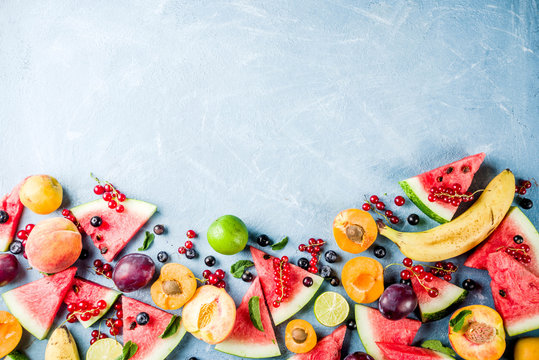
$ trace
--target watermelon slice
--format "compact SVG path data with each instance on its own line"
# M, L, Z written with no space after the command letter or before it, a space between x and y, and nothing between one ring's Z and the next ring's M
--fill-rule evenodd
M500 251L488 255L488 269L492 280L490 284L496 310L499 312L504 321L504 325L509 336L513 336L539 328L539 278L529 271L520 263L504 252Z
M176 348L186 333L185 329L181 323L176 333L163 339L159 337L166 330L174 315L139 301L123 296L122 297L123 323L123 336L124 344L130 341L138 345L137 353L130 360L163 360ZM146 325L136 325L136 316L142 312L148 313L150 320Z
M498 227L494 231L480 247L468 257L464 264L466 266L479 269L487 269L487 263L488 255L504 247L519 247L513 239L516 235L520 235L523 239L523 243L529 245L531 251L527 254L532 258L531 263L521 264L536 275L539 276L539 234L537 230L523 212L517 207L512 207Z
M109 262L113 260L116 256L127 244L131 239L156 211L156 206L152 204L138 200L128 199L123 202L124 212L120 213L108 208L107 202L102 199L99 199L76 207L70 210L81 225L86 233L91 236L95 246L99 249L105 259ZM90 224L90 219L95 216L99 216L102 220L101 226L95 227Z
M101 310L100 314L97 316L93 316L87 321L82 321L79 315L76 315L77 318L86 329L104 316L116 300L121 293L115 290L103 286L88 280L76 277L70 289L64 299L64 303L68 304L76 304L82 301L89 305L92 308L97 308L97 303L99 300L103 300L107 303L107 307Z
M434 220L440 223L446 223L452 219L458 207L441 201L431 202L428 199L429 192L432 187L450 187L455 184L460 184L463 192L467 191L472 181L475 174L485 158L485 153L479 153L429 171L405 180L398 182L406 194L410 199L421 211Z
M253 259L262 287L265 297L267 303L275 325L277 325L285 321L302 309L311 299L320 287L323 281L322 277L313 274L295 265L290 264L289 282L290 286L290 291L289 298L277 308L272 305L273 301L277 299L275 292L276 286L275 287L273 268L273 257L251 246L251 252ZM303 280L306 276L313 278L313 284L310 288L303 285Z
M387 342L407 345L411 344L421 325L421 321L406 318L395 321L387 319L376 309L367 306L356 304L355 309L355 317L358 334L366 352L375 358L375 360L383 360L384 358L376 343L379 342Z
M75 274L77 269L74 266L61 272L43 278L11 290L1 295L2 296L11 313L16 317L22 326L40 340L45 338L52 324L64 297L71 287L73 283Z
M451 313L453 309L465 299L468 292L464 289L444 280L434 276L432 281L423 283L428 287L438 289L439 293L437 297L433 298L428 295L428 291L421 285L415 276L412 276L411 280L414 291L416 293L418 300L418 308L423 322L433 321L441 319Z
M377 342L377 344L384 356L388 360L432 360L441 359L454 360L454 358L450 356L440 352L428 349L417 347L408 346L400 344L389 343L383 342Z
M261 285L258 276L249 288L236 312L236 318L233 331L224 341L216 345L215 349L222 352L241 357L254 358L263 358L279 356L281 355L276 339L269 313L265 303ZM264 330L263 332L255 328L251 320L249 312L249 300L254 296L258 296L261 319Z
M322 338L312 350L306 353L300 354L296 354L287 360L341 360L341 350L344 340L346 333L346 326L342 325L333 331L333 333L329 335Z
M9 217L7 222L0 224L0 251L7 251L13 239L24 207L19 198L19 190L22 184L20 183L8 194L0 199L0 210L5 211Z

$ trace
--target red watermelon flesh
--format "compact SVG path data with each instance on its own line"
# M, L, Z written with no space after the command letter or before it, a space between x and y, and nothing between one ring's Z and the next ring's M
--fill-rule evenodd
M236 318L233 330L224 341L216 345L215 349L222 352L241 357L256 358L262 358L280 356L281 354L276 339L269 312L265 303L264 296L258 276L249 288L236 312ZM264 332L255 328L251 320L249 310L249 300L256 295L259 299L260 314Z
M458 207L440 200L433 202L428 201L428 196L432 187L451 187L455 184L461 185L461 192L463 193L468 190L473 178L485 158L485 153L480 153L475 155L469 156L455 162L448 164L442 166L413 177L399 182L402 188L411 201L423 212L434 220L443 223L450 221L456 212Z
M531 262L521 264L537 276L539 276L539 234L537 230L523 212L517 207L512 207L500 224L490 236L467 259L464 264L466 266L479 269L487 269L487 260L489 254L497 251L501 248L511 247L518 248L519 244L516 244L513 239L516 235L520 235L523 239L523 244L527 244L530 248L528 254L531 258Z
M377 342L387 342L407 345L411 344L421 325L421 321L406 318L394 321L386 318L376 309L367 306L356 304L355 309L355 317L358 334L366 352L372 356L377 360L383 360L384 358L380 350L377 345Z
M341 350L344 340L346 333L346 326L342 325L333 331L333 333L325 337L318 341L317 345L310 351L306 353L293 355L289 360L341 360Z
M76 277L70 289L64 299L64 303L68 304L77 304L82 301L84 302L92 309L98 308L97 303L99 300L103 300L107 303L107 307L101 310L99 316L93 316L87 321L82 321L79 315L76 315L77 318L85 328L87 328L104 316L117 299L120 294L120 292L103 286L88 280Z
M0 251L7 251L14 237L24 207L19 198L19 190L22 184L21 182L8 194L7 194L0 199L0 209L6 212L10 216L7 222L0 224Z
M492 280L490 284L496 310L499 312L504 321L504 325L508 334L512 336L539 328L539 278L532 273L519 262L503 251L499 251L488 256L488 270Z
M290 291L288 299L281 303L279 307L274 307L273 303L278 297L275 292L276 288L274 279L273 260L275 258L251 246L251 252L258 276L260 280L265 297L267 303L274 322L277 325L285 321L295 314L305 306L315 294L323 282L323 278L313 274L295 265L290 264L289 283ZM303 286L303 279L306 277L311 277L314 284L310 287Z
M84 230L92 239L95 245L100 251L105 259L109 262L113 260L139 230L155 212L157 208L152 204L138 200L128 199L123 202L124 210L121 214L112 209L109 209L106 201L99 199L76 207L71 210L73 214ZM95 216L99 216L102 220L102 224L99 227L95 227L90 224L90 219Z
M45 338L52 324L60 306L66 294L70 289L73 283L75 274L77 269L74 266L63 271L50 276L46 276L40 279L6 292L2 296L11 313L18 319L22 326L40 340Z
M129 341L138 345L137 353L130 360L163 360L175 349L182 339L185 334L185 330L182 323L175 334L164 339L160 337L170 323L174 315L144 303L122 295L123 327L123 335L124 345ZM149 314L149 322L145 325L136 325L136 316L142 312Z
M400 344L387 343L381 342L377 342L377 344L384 356L388 360L430 360L443 359L454 360L454 358L448 355L432 350L418 347L414 347Z

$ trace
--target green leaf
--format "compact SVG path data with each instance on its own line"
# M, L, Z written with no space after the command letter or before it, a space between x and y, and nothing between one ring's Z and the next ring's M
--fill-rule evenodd
M249 312L250 318L255 328L260 331L264 332L263 324L262 324L260 312L260 300L258 296L254 296L249 299Z
M169 323L164 331L159 337L164 339L169 337L175 334L178 330L180 326L181 321L181 317L179 316L173 315Z
M241 278L242 275L247 268L254 266L253 262L249 260L239 260L231 266L231 274L236 278Z
M459 312L454 318L450 320L449 324L453 331L457 332L461 330L464 325L465 318L473 313L469 310L464 310L460 312Z
M124 345L122 355L115 359L116 360L127 360L134 356L138 349L138 345L130 341L129 341Z
M451 348L447 347L446 347L438 340L425 340L421 345L421 347L432 350L448 355L452 357L456 357L457 354Z
M145 234L145 238L142 247L138 248L138 251L142 251L146 250L150 247L154 240L155 236L154 234L149 232L150 231L146 231Z
M271 248L273 250L280 250L284 248L287 245L288 241L288 237L284 237L281 241L277 243L272 245Z

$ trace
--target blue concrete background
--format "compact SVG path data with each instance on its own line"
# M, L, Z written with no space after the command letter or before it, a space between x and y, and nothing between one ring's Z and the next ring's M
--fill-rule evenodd
M159 211L144 228L163 222L169 233L157 238L148 255L167 249L173 260L187 265L198 275L204 268L202 258L211 253L203 235L210 222L229 212L242 218L253 235L265 233L276 240L287 234L292 241L281 253L298 260L297 245L312 236L332 241L331 222L341 209L360 206L366 195L387 193L386 201L401 192L397 181L482 150L488 155L472 187L481 189L496 172L510 166L518 178L538 177L539 141L539 15L537 1L246 1L18 1L0 0L0 138L2 147L0 189L3 194L28 174L45 173L55 176L64 185L67 207L94 199L91 172L114 183L129 196L158 204ZM188 335L169 358L232 359ZM463 268L456 277L457 284L470 276L482 285L465 302L493 305L485 272ZM415 343L432 337L447 343L447 318L421 327ZM190 228L200 233L195 246L201 257L190 261L175 252ZM46 343L25 335L22 345L33 360L42 358ZM84 355L91 333L77 324L69 325ZM228 289L238 304L248 285L227 275ZM311 321L320 337L332 332L315 321L310 304L296 316ZM342 354L363 349L356 333L348 332ZM402 260L397 247L380 238L389 253L382 264ZM227 270L235 260L248 257L247 250L234 257L218 256L218 266ZM38 278L37 271L26 271L3 291ZM391 207L402 218L418 210L409 202L402 208ZM276 328L284 359L290 355L283 344L284 325ZM90 278L112 287L112 282L95 276L81 264L80 270ZM26 211L20 226L45 218ZM140 233L122 254L136 251L143 239ZM151 303L148 289L131 294L137 298ZM537 206L525 213L539 225ZM388 283L397 280L397 270L386 273ZM422 216L421 229L436 225ZM336 266L337 271L351 255L339 251L344 260ZM528 195L538 205L537 187ZM326 283L322 290L336 290ZM63 307L57 321L67 314ZM410 225L399 225L401 229L412 230Z

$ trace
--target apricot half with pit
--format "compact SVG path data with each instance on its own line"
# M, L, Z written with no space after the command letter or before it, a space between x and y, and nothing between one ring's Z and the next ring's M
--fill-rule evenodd
M160 272L159 278L154 282L151 288L151 295L155 304L161 308L167 310L173 310L181 308L188 301L193 297L197 287L197 283L194 274L186 266L175 263L170 263L163 266Z
M209 344L216 344L222 342L230 333L234 327L236 316L236 307L234 301L224 289L216 287L212 285L206 285L197 289L193 297L185 305L182 312L183 323L186 330L199 339L204 341Z
M19 342L22 336L22 328L19 322L13 315L8 312L4 311L0 311L0 358L2 358L10 353L15 349Z
M286 346L291 352L298 353L304 353L308 352L314 348L317 343L317 336L312 325L304 320L298 319L294 319L287 324L285 332L285 342Z
M384 288L383 267L377 260L367 257L357 257L348 261L344 266L341 276L341 280L346 292L352 300L358 303L369 303L375 301L382 295Z
M505 338L505 333L501 316L492 308L482 305L472 305L456 310L452 316L449 323L449 339L454 350L463 358L467 360L496 360L502 357L506 347Z
M365 211L357 209L348 209L340 212L333 221L333 233L338 246L345 251L356 254L366 250L370 247L377 237L378 231L376 223L371 215Z

